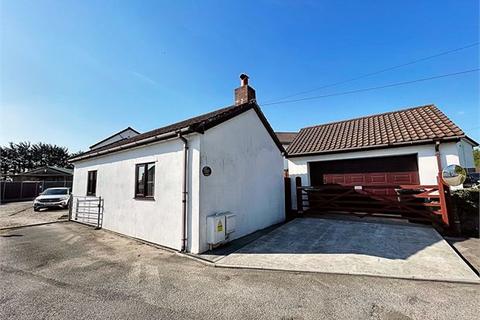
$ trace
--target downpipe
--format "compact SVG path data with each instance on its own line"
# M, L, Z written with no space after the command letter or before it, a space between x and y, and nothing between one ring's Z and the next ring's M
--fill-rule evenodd
M441 179L442 169L441 159L440 150L440 141L436 141L435 144L435 154L437 162L438 172L438 179Z
M182 194L182 227L181 252L186 252L187 248L187 209L188 183L187 185L188 173L188 152L189 148L188 144L188 140L179 132L177 137L182 140L184 147L183 171Z

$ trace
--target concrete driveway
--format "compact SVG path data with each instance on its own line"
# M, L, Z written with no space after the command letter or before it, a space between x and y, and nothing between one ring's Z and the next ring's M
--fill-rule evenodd
M292 221L265 235L239 250L216 262L218 266L268 269L379 276L399 278L452 281L479 282L479 278L440 235L432 227L397 223L378 223L328 219L305 218Z

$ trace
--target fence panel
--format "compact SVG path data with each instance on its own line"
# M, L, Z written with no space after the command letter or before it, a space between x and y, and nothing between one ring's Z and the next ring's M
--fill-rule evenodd
M41 183L35 182L24 182L23 181L22 186L21 198L33 199L38 196L41 191Z
M48 188L61 187L68 187L71 191L72 185L72 181L22 181L24 182L16 181L0 181L0 203L8 202L33 200L36 197L43 191Z
M42 190L41 186L41 182L20 182L2 181L0 184L0 203L18 201L24 201L33 200Z

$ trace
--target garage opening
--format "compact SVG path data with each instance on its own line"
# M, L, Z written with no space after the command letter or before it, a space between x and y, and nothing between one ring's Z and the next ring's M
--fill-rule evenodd
M298 214L314 215L328 213L343 213L352 214L363 217L370 215L406 219L413 222L440 223L449 226L447 210L445 186L441 183L434 185L420 185L417 158L415 154L408 155L313 162L309 162L310 186L296 186L296 205Z
M389 184L400 185L419 184L417 157L416 153L409 155L350 159L329 161L309 162L311 186L317 186L327 184L338 184L346 186L366 186L385 185Z

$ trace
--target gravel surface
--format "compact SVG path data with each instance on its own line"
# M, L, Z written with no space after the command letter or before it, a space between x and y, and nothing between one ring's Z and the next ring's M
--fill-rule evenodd
M58 223L47 225L0 231L0 319L364 319L478 319L480 285L437 282L387 279L374 277L295 273L215 268L171 252L148 245L102 230L97 230L74 223Z
M55 208L46 210L44 209L38 212L33 212L33 204L32 200L27 202L14 202L0 205L0 229L28 225L59 221L64 220L68 220L68 210Z

